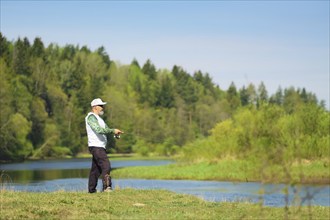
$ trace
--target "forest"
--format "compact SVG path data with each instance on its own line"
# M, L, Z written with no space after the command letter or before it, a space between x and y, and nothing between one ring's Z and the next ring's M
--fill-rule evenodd
M201 71L189 73L182 67L176 65L170 70L157 68L150 59L140 65L135 58L130 64L121 64L112 60L102 45L93 52L88 46L70 45L60 46L55 43L45 46L41 38L37 37L31 42L25 37L10 41L0 32L0 161L8 161L75 156L79 153L87 152L87 142L84 118L90 110L90 102L95 98L101 98L108 103L103 117L110 127L122 129L125 133L119 141L109 136L109 153L138 153L142 155L158 155L171 156L180 154L193 160L201 159L218 160L225 156L239 157L248 155L256 157L274 157L280 153L284 157L291 158L300 157L308 159L328 157L329 153L329 111L325 108L324 101L317 99L316 95L303 88L278 88L275 94L269 94L263 82L258 85L250 84L238 89L233 82L228 88L221 88L213 82L209 74Z

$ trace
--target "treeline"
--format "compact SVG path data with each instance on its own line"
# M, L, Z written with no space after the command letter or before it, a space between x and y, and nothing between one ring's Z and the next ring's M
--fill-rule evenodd
M9 41L0 32L0 63L1 67L0 80L0 160L14 160L34 158L59 157L69 155L74 155L87 150L87 144L84 117L90 110L90 103L92 99L99 97L108 102L105 111L105 119L111 127L120 128L126 132L122 139L117 144L111 136L109 144L113 152L135 152L146 154L152 152L162 155L169 155L176 154L185 145L208 136L211 129L221 122L226 123L239 111L246 108L254 108L257 114L265 105L270 109L278 109L289 116L294 114L305 106L313 106L322 112L326 112L323 102L319 102L315 95L303 89L287 88L279 88L275 94L269 96L265 86L262 82L257 86L251 84L238 90L233 82L227 90L223 90L213 83L209 74L198 71L190 75L182 67L174 66L172 70L162 69L157 69L149 59L142 66L134 59L130 65L122 65L112 61L103 46L92 52L87 46L81 46L68 45L61 47L53 43L45 47L40 37L31 42L26 38ZM254 112L251 117L256 120ZM265 124L266 128L272 124Z

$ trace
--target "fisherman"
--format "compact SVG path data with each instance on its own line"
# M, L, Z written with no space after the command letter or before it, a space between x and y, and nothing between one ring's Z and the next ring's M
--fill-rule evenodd
M94 193L98 191L96 189L97 185L99 176L102 175L103 191L106 192L112 192L112 183L110 174L111 166L110 162L107 156L106 149L107 139L106 134L113 134L117 136L124 132L118 129L110 129L101 117L104 113L104 107L107 103L102 101L100 98L95 98L91 103L91 112L89 112L85 118L88 141L89 152L92 154L92 163L90 173L89 175L88 190L89 193Z

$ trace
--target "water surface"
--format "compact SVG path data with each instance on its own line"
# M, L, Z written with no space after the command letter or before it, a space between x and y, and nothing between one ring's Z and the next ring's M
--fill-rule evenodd
M133 188L140 189L163 189L172 191L177 193L190 194L209 201L221 202L226 201L233 201L261 203L267 206L306 205L311 205L330 206L330 190L329 185L321 186L312 185L290 186L283 184L265 184L250 182L238 183L219 181L203 181L181 180L157 180L135 179L114 179L113 184L115 189ZM0 165L0 170L5 171L3 181L2 187L9 190L38 192L69 191L78 191L87 192L88 175L91 162L90 159L71 159L69 160L33 161L23 163L3 164ZM172 163L174 161L160 160L112 160L111 163L114 169L131 166L154 166ZM101 191L101 180L99 180L98 186L98 190ZM288 190L288 194L283 193Z

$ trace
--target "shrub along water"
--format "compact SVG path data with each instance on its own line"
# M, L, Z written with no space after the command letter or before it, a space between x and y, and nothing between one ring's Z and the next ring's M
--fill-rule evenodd
M296 171L297 163L303 167L305 163L310 163L310 161L319 161L323 167L318 167L322 170L328 169L329 165L329 153L330 130L329 129L330 113L319 107L314 105L305 105L298 109L292 113L287 113L281 107L270 105L263 105L258 108L253 107L243 108L236 112L233 117L219 123L213 128L209 137L187 144L184 148L184 153L183 160L192 161L203 161L214 162L223 160L225 158L234 158L248 161L255 168L254 172L262 173L265 178L269 178L271 170L279 170L274 167L280 167L282 171L286 176L287 182L304 182L305 177L304 170L300 169L301 175L300 180L297 180L297 174L291 174ZM323 179L329 178L329 172L324 172ZM280 179L284 179L283 175Z
M292 114L287 114L281 107L270 105L266 105L257 109L253 107L241 109L231 118L217 124L211 131L211 135L207 138L196 141L186 145L184 148L184 156L188 161L204 159L208 161L219 160L226 157L231 157L257 159L273 164L281 164L303 159L307 160L324 159L328 158L329 153L330 127L329 129L330 113L314 105L306 105Z

